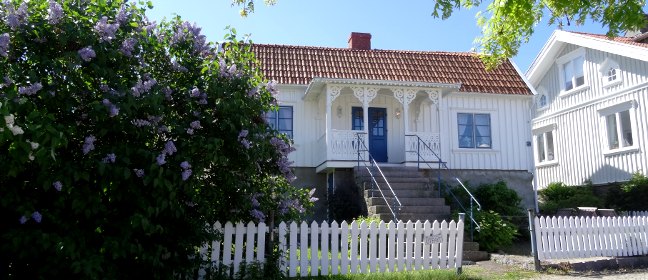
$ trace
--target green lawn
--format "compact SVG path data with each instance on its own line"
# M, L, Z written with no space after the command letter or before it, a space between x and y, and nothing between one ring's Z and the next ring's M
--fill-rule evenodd
M509 279L511 280L532 278L539 275L536 272L513 269L499 272L493 271L488 271L480 267L474 266L464 266L463 274L457 275L455 270L433 270L409 272L383 273L364 274L356 275L310 277L296 278L297 279L330 279L335 280L339 279L352 280L420 280L426 279L455 280L470 280Z

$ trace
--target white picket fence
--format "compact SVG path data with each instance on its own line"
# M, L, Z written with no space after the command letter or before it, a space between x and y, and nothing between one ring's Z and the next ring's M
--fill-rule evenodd
M625 216L635 216L639 217L644 216L644 217L648 216L648 211L629 211L625 212L622 212L622 215Z
M648 253L648 216L618 217L550 217L538 217L534 218L536 242L539 260L596 257L610 257L643 255Z
M280 268L288 277L303 276L331 275L446 268L461 268L462 260L464 223L462 214L458 222L424 222L356 223L320 223L281 223L278 228L278 242L281 253ZM216 240L200 249L203 260L210 262L211 266L200 269L199 278L204 278L208 271L225 267L231 273L236 274L244 263L264 262L266 235L269 229L263 222L258 225L251 222L234 224L228 222L223 226L218 222L213 227L223 233L223 240Z

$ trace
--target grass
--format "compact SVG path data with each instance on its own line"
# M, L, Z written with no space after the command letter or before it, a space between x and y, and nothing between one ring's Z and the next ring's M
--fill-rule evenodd
M461 275L457 275L455 270L430 270L406 272L384 273L363 274L330 276L309 277L295 278L296 279L308 279L321 280L325 279L338 280L405 280L441 279L439 280L485 280L506 279L510 280L525 279L531 278L538 275L536 272L512 269L512 270L498 272L496 271L488 271L483 268L474 266L463 266L464 270Z

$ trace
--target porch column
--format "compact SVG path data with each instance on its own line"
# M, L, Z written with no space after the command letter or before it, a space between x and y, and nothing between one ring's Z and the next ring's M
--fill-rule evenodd
M368 136L368 129L369 125L368 120L368 108L370 103L377 95L378 88L372 87L361 87L357 86L352 88L355 97L363 104L363 131L365 134L365 136ZM365 142L368 148L369 143ZM368 138L363 139L367 140Z
M416 89L398 88L393 90L394 96L403 106L403 112L404 128L405 134L409 134L410 130L409 125L409 115L408 111L409 105L416 97Z
M331 160L332 150L332 106L333 102L339 95L341 91L342 87L334 85L327 85L326 88L326 130L325 134L326 140L326 160Z

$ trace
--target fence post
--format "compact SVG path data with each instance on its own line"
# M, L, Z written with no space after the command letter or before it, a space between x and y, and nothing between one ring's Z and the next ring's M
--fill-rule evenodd
M461 251L462 252L457 252L457 254L462 254L461 260L462 261L457 263L457 272L456 270L457 275L461 275L462 273L463 252L463 244L460 245ZM459 222L463 222L465 226L465 213L460 213L459 212L458 217ZM458 234L464 234L463 230ZM453 244L449 244L449 246L454 246ZM463 240L463 238L461 242L465 241Z
M528 209L528 214L529 230L531 238L531 245L532 253L534 260L534 266L536 271L541 271L540 261L539 261L537 248L537 244L535 232L536 230L534 221L536 216L535 213L534 209L529 208L531 209Z

